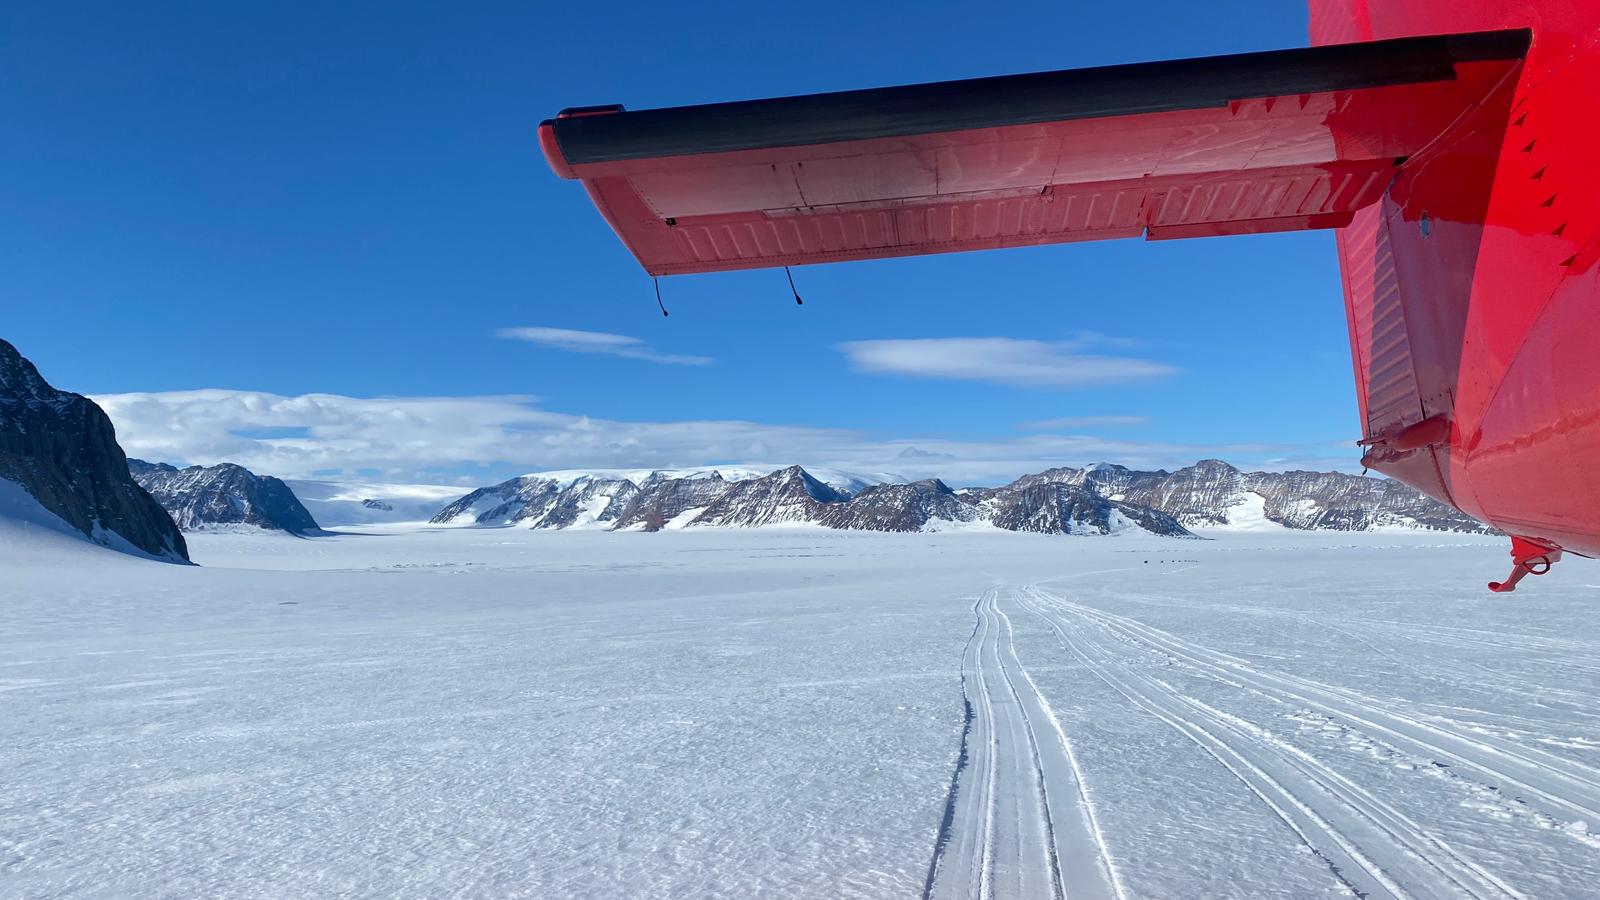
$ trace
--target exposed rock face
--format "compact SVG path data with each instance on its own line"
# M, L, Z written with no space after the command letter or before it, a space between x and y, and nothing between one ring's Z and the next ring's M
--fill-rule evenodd
M1227 512L1233 501L1244 489L1242 474L1232 466L1218 460L1202 460L1193 466L1184 468L1164 477L1159 473L1123 471L1087 471L1085 483L1112 496L1120 495L1126 500L1164 511L1181 521L1198 526L1228 524Z
M552 506L562 487L557 480L531 476L524 476L473 491L447 506L431 519L433 524L458 524L503 525L541 516Z
M690 525L759 526L782 523L821 523L829 506L849 502L847 495L815 479L798 466L791 466L762 477L734 483L691 521Z
M321 533L318 524L287 485L277 478L257 475L240 466L226 463L206 467L194 466L181 469L165 464L154 464L130 458L127 462L134 477L167 511L183 531L200 531L241 525L305 536Z
M1189 534L1168 515L1130 503L1109 500L1081 487L1060 484L1034 476L1023 480L1038 487L982 488L955 492L938 479L866 486L853 495L822 482L797 465L763 475L728 481L718 472L678 476L656 471L636 487L630 480L583 475L561 483L545 476L526 476L473 492L447 507L433 521L443 523L506 524L517 522L540 528L571 528L574 522L607 523L614 529L651 531L690 526L756 527L779 524L806 524L838 529L913 532L955 523L990 521L999 528L1067 534L1105 534L1138 527L1163 536Z
M714 472L708 476L688 477L671 477L656 472L645 480L617 518L614 528L659 531L692 512L697 515L726 492L731 484L718 473Z
M1280 526L1299 529L1367 530L1387 526L1485 532L1487 527L1394 481L1335 473L1245 473L1220 460L1204 460L1175 472L1134 470L1105 463L1081 469L1061 467L1022 477L1007 486L952 490L939 480L869 485L852 495L820 481L798 466L730 481L717 472L680 476L657 472L637 482L618 477L564 475L562 480L530 475L474 492L448 507L434 520L496 524L526 521L534 527L557 528L608 523L614 528L652 531L670 527L805 524L852 530L919 531L951 523L986 522L1002 529L1058 534L1110 534L1136 529L1165 536L1192 536L1189 528Z
M1294 471L1278 473L1250 473L1245 475L1245 487L1265 499L1265 517L1288 527L1311 529L1364 530L1391 525L1411 526L1437 530L1494 533L1494 529L1399 482L1388 479L1366 478L1340 473Z
M1083 469L1054 469L1024 479L1041 479L1083 485L1107 497L1163 511L1189 527L1220 527L1238 523L1241 514L1254 515L1258 506L1265 521L1296 529L1365 530L1393 526L1492 534L1493 529L1396 481L1334 472L1243 472L1221 460L1204 460L1175 472L1141 472L1107 464Z
M621 479L594 478L585 476L578 479L560 492L548 509L533 526L537 528L568 528L577 526L615 522L631 499L639 490L632 482Z
M930 479L910 483L874 485L864 488L846 503L829 505L818 522L831 528L899 532L921 531L935 521L968 522L980 518L981 514L976 507L966 502L940 480Z
M53 389L11 344L0 339L0 477L17 482L45 508L97 543L124 548L172 561L188 561L185 539L164 509L134 481L110 420L96 404L81 395Z
M990 511L990 521L997 527L1009 530L1054 534L1109 534L1127 530L1135 526L1154 533L1170 536L1189 536L1189 532L1170 516L1150 508L1111 500L1081 485L1047 481L1009 487L996 492L983 503Z
M436 524L507 525L523 523L536 528L564 528L614 522L638 489L628 480L581 476L571 479L524 476L470 493L441 510L431 521Z

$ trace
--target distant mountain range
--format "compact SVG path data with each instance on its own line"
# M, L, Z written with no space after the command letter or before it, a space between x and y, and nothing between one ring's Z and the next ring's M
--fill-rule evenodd
M769 471L754 467L652 471L601 470L536 473L472 491L439 508L452 489L420 485L349 485L320 481L287 483L229 463L181 468L125 458L108 418L91 400L51 387L13 346L0 339L0 478L19 487L37 508L95 543L161 559L188 560L182 530L257 528L306 535L322 533L317 520L296 495L297 488L340 524L430 519L433 524L648 531L696 527L802 526L894 532L987 528L1048 534L1104 534L1134 532L1183 537L1195 530L1273 528L1363 531L1391 528L1490 533L1492 529L1395 481L1328 472L1245 472L1217 459L1173 471L1138 471L1115 465L1047 469L1002 486L953 489L937 479L915 481L789 466Z
M568 472L527 475L472 492L445 507L431 521L436 524L652 531L707 526L807 525L841 529L906 532L978 526L1050 534L1106 534L1133 531L1188 537L1193 529L1285 528L1360 531L1394 528L1490 533L1490 528L1395 481L1336 473L1298 472L1244 472L1220 460L1205 460L1177 471L1138 471L1115 465L1049 469L1000 487L953 490L939 480L872 484L853 490L819 480L798 465L751 477L729 478L718 470L632 475Z
M826 481L797 465L767 472L741 467L655 471L564 471L526 475L470 492L438 509L447 488L294 482L342 524L424 519L438 525L641 531L702 527L810 526L846 530L905 532L982 528L1047 534L1086 535L1138 532L1181 537L1208 529L1429 530L1490 533L1490 528L1395 481L1327 472L1244 472L1220 460L1206 460L1173 472L1134 470L1115 465L1047 469L1002 486L953 490L938 479L873 483L869 477L828 470ZM287 483L230 464L182 469L130 459L133 474L184 530L228 530L241 525L305 535L319 533L318 523Z
M449 489L433 486L340 485L329 481L284 483L229 464L183 469L131 460L134 474L184 530L217 530L244 525L299 534L317 534L318 522L294 494L303 489L340 524L428 520L434 524L641 531L702 527L816 526L836 529L898 532L982 528L1049 534L1087 535L1140 531L1163 536L1192 536L1194 530L1272 528L1367 531L1387 528L1492 533L1488 527L1395 481L1329 472L1245 472L1217 459L1173 471L1141 471L1110 464L1044 470L1000 487L951 488L938 479L874 483L868 478L830 470L824 481L798 465L766 472L741 467L644 472L608 470L537 473L474 490L438 509Z
M128 466L135 479L171 516L174 522L184 531L223 530L240 526L307 536L322 533L317 522L283 481L271 476L260 476L240 466L228 463L181 468L129 458Z

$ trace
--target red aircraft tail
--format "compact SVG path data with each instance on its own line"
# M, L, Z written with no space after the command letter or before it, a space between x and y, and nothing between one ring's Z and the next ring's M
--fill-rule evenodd
M1525 61L1427 146L1407 160L1379 203L1359 210L1338 238L1368 464L1519 537L1513 547L1514 577L1563 548L1591 556L1600 551L1600 320L1595 264L1600 256L1600 168L1592 164L1600 99L1600 4L1579 0L1312 0L1311 41L1322 46L1461 30L1527 28L1532 37Z

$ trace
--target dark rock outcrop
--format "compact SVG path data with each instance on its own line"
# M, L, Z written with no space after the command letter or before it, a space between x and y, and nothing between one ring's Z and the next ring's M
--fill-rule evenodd
M524 524L536 528L558 528L614 522L639 489L626 479L584 475L565 479L539 476L524 476L474 491L445 507L431 521L436 524L509 525Z
M729 490L732 484L716 472L701 476L687 477L674 477L658 472L647 477L614 522L617 530L632 529L647 531L659 531L679 517L693 511L703 510Z
M616 521L638 490L632 482L624 479L584 476L575 480L558 494L532 527L544 529L560 529L583 525L609 524Z
M850 502L849 496L817 480L799 466L791 466L760 477L734 483L692 520L691 525L741 526L748 527L783 523L820 524L833 506Z
M554 503L561 490L561 483L554 479L532 476L523 476L473 491L447 506L432 518L431 523L439 524L507 525L542 516Z
M966 502L940 480L929 479L910 483L873 485L863 489L846 503L835 503L826 508L818 523L831 528L899 532L913 532L923 530L935 521L968 522L980 518L981 514L977 508Z
M133 479L109 418L95 403L80 395L54 389L10 343L0 339L0 477L17 482L45 508L97 543L122 549L123 545L153 557L174 561L188 561L188 550L181 532L164 509Z
M1113 465L1097 465L1085 469L1059 468L1021 478L1011 486L1052 482L1080 485L1109 498L1161 511L1190 527L1217 527L1229 525L1244 507L1259 504L1265 519L1289 528L1359 531L1391 526L1492 534L1490 527L1395 480L1333 472L1243 472L1222 460L1208 459L1174 472L1133 470Z
M1044 481L998 490L983 503L990 510L989 521L997 527L1009 530L1053 534L1108 534L1128 530L1131 525L1166 536L1189 536L1190 532L1169 515L1147 507L1111 500L1081 485L1055 481Z
M1493 534L1496 530L1393 479L1364 477L1336 472L1289 471L1274 473L1245 473L1244 487L1264 499L1266 517L1287 527L1305 529L1364 530L1391 525L1398 525L1435 530Z

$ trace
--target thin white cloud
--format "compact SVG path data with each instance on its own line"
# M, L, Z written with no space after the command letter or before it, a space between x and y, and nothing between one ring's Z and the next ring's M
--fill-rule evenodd
M713 363L713 358L701 356L662 354L654 351L641 339L629 336L598 332L542 327L516 327L499 329L496 336L572 352L611 355L663 364L699 366Z
M401 482L465 479L479 484L527 471L575 468L658 468L728 464L800 464L853 471L894 472L913 478L940 477L954 484L996 483L1053 466L1109 461L1141 468L1178 468L1204 457L1221 457L1246 467L1275 459L1275 469L1333 456L1346 470L1358 467L1355 449L1275 444L1190 445L1049 434L967 440L911 435L885 437L858 431L731 420L625 422L542 410L527 396L359 398L328 394L292 396L233 390L188 391L95 396L114 422L120 443L131 457L187 464L238 463L261 473L290 478L340 476Z
M846 342L836 345L859 371L927 378L974 381L1031 388L1068 389L1152 379L1176 373L1176 368L1153 360L1086 353L1081 351L1093 345L1116 345L1112 340L1086 333L1073 340L1049 342L996 337L875 340Z
M1106 415L1104 416L1086 416L1064 417L1020 423L1017 427L1036 430L1055 430L1089 428L1127 427L1145 424L1149 421L1147 417L1134 415Z

